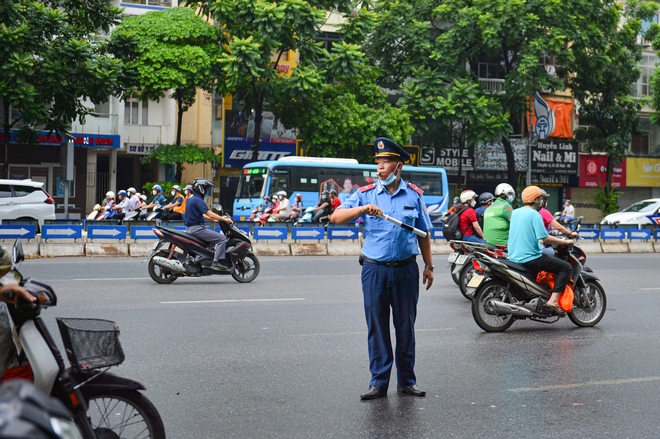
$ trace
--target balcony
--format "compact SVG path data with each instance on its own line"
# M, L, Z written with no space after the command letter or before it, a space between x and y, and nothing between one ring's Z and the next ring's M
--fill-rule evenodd
M164 144L173 143L173 136L168 136L170 129L159 125L124 125L124 138L127 143L136 144Z
M485 93L492 94L504 94L505 92L504 85L506 80L497 78L479 78L479 82L483 89Z
M71 125L71 132L86 134L110 134L114 135L118 134L118 114L99 114L96 116L86 116L85 120L85 124L80 124L80 120L75 120Z

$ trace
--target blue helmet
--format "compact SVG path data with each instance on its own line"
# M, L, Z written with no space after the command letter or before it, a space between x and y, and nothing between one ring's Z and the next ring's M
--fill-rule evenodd
M152 191L154 189L158 191L158 192L162 192L162 187L160 185L156 184L152 187Z
M127 196L127 192L124 190L120 190L118 193L118 195L123 195L125 197Z

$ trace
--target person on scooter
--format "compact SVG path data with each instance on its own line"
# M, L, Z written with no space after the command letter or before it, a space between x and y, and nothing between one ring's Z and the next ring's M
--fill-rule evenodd
M330 203L331 209L331 213L335 211L335 209L339 207L342 203L338 196L337 192L335 189L331 189L329 193Z
M162 219L172 221L178 220L182 220L185 212L186 200L181 193L181 189L179 185L173 185L171 192L172 197L172 202L164 206L163 209L172 211L171 212L163 216Z
M162 187L156 183L152 188L152 193L154 197L151 202L151 203L146 205L142 207L143 210L152 208L158 205L162 207L168 203L165 197L162 192Z
M279 204L276 210L273 211L276 221L280 222L287 221L289 217L291 210L291 205L286 192L282 190L283 191L276 192L279 200Z
M330 214L331 210L331 201L329 197L329 191L325 190L321 194L321 198L318 204L314 207L313 222L320 222L322 218L326 218Z
M186 232L196 237L205 242L215 245L215 252L211 268L218 271L230 272L232 268L227 262L225 253L227 240L224 234L207 229L204 224L206 220L219 221L223 221L230 225L234 222L229 218L221 216L213 212L205 203L204 198L206 191L215 186L212 182L204 178L196 178L192 186L194 195L187 200L185 226L186 224Z
M129 209L131 211L138 210L140 206L140 202L139 195L134 187L130 187L126 190L129 200L130 204Z
M475 210L477 194L471 190L464 190L460 196L460 201L464 206L459 215L459 224L458 228L462 235L462 240L470 242L485 243L482 230L478 222Z
M483 231L484 225L484 214L487 208L493 203L494 197L492 193L488 192L483 192L485 193L480 194L478 198L479 207L475 209L475 214L476 212L478 223Z
M292 221L296 221L302 217L303 211L302 194L298 193L295 197L291 208L290 217Z
M546 208L547 202L549 195L544 191L541 197L542 201L542 206L538 213L542 216L544 225L546 229L550 233L552 229L557 231L570 238L576 239L579 238L579 234L573 230L573 232L568 229L560 224L555 218L551 212ZM554 257L554 250L552 246L545 246L542 251Z
M574 208L572 204L570 199L567 199L559 221L564 224L567 225L574 220Z
M509 221L513 210L511 204L515 198L515 192L512 186L506 183L500 183L495 190L495 199L491 206L487 208L484 214L484 238L488 244L506 246L508 241L510 225Z
M115 208L117 211L114 216L114 219L120 220L123 219L130 209L130 200L127 196L127 191L121 190L117 194L119 202L116 204Z
M513 211L511 216L508 246L508 257L510 261L523 265L531 270L548 272L556 274L555 285L550 298L545 306L552 309L557 315L563 315L564 311L559 307L558 300L559 295L563 292L569 280L571 272L571 265L567 262L558 258L543 253L539 241L545 244L554 244L573 245L573 240L565 240L549 235L543 224L542 218L538 213L542 206L544 191L536 186L529 186L523 190L521 196L524 206Z

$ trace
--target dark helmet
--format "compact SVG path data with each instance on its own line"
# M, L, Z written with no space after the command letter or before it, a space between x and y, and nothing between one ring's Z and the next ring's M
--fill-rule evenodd
M330 190L329 194L335 195L335 196L337 195L337 191L335 189L331 189L333 190Z
M195 179L192 186L193 186L193 191L203 196L205 195L207 189L210 188L215 187L213 183L207 179L203 178L200 177Z
M489 192L485 192L480 195L478 200L480 205L484 205L491 201L495 198L493 194Z
M321 194L323 196L329 195L329 191L327 190L323 190Z

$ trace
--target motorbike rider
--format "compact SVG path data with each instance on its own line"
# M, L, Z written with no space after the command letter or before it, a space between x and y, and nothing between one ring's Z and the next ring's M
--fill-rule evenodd
M342 203L338 196L337 192L334 188L329 191L330 204L331 208L331 213L335 211L335 209L339 207Z
M279 203L278 208L273 210L274 216L275 216L275 220L279 222L288 220L291 210L291 205L286 192L282 190L276 193L278 197Z
M162 207L167 203L166 199L162 192L162 187L156 183L152 188L152 193L154 197L150 204L141 207L141 210L144 210L152 208L158 205Z
M506 246L508 241L510 225L509 221L513 210L511 204L515 198L515 192L512 186L506 183L500 183L495 190L495 201L484 211L484 238L488 244Z
M302 194L299 193L295 195L295 196L293 204L292 204L290 216L292 220L296 220L300 218L301 218L303 211Z
M130 200L127 195L127 191L121 189L117 194L119 202L116 204L115 208L117 211L114 216L114 218L119 220L123 219L130 209Z
M477 194L471 190L464 190L460 196L460 200L463 205L463 209L459 213L459 224L458 228L462 235L462 240L470 242L485 243L482 230L478 222L475 210Z
M484 214L487 208L493 203L494 197L492 193L488 192L483 192L485 193L480 194L478 198L479 207L475 209L475 213L476 213L479 224L483 231L484 225Z
M138 210L141 205L139 195L134 187L129 187L126 192L127 192L130 202L130 206L129 210L131 211Z
M568 262L547 254L543 253L539 241L545 244L560 244L573 245L573 240L565 240L549 235L538 212L542 205L544 191L536 186L528 186L523 191L521 195L524 206L513 211L511 215L508 245L508 257L510 261L523 265L531 270L548 272L556 274L555 285L550 298L545 305L559 315L563 315L564 311L559 307L558 300L559 295L563 292L569 280L571 273L571 266Z
M171 221L176 220L182 220L185 212L186 204L186 200L181 193L181 189L179 185L173 185L171 191L172 199L171 203L164 206L163 209L172 211L170 213L163 216L162 219Z
M558 222L550 211L546 208L547 202L549 195L544 191L541 197L542 201L542 206L539 212L543 219L544 225L549 232L553 229L557 231L570 238L574 238L575 239L579 238L579 234L575 231L571 231L562 225ZM545 246L542 251L554 257L554 249L550 246Z
M186 232L198 238L203 241L211 244L215 244L215 252L211 268L218 271L230 272L232 268L226 261L225 256L226 244L227 240L224 234L207 229L204 224L206 220L219 221L223 221L230 225L234 222L229 218L221 216L213 212L205 203L204 198L206 191L214 186L212 182L204 178L195 178L192 187L194 195L187 200L185 226L186 224Z
M314 211L312 219L313 222L319 222L323 217L327 217L330 213L331 209L331 201L329 197L329 190L323 190L321 194L321 198L318 204L314 207Z

